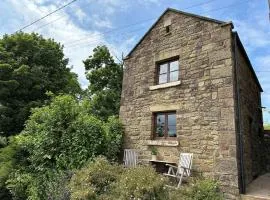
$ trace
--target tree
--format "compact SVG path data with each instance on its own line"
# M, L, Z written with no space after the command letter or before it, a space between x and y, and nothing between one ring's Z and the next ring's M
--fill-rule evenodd
M92 113L99 117L99 118L107 120L109 116L114 115L118 115L119 113L121 93L123 72L123 65L115 62L108 49L106 46L97 46L93 51L93 55L89 56L84 62L85 68L87 74L87 78L90 84L88 88L90 96L92 100Z
M43 105L45 101L50 98L46 94L47 90L56 94L61 93L75 94L81 91L76 75L67 68L68 59L64 58L63 46L51 39L45 39L40 35L33 33L31 34L20 32L12 35L4 35L2 39L0 39L0 135L7 136L19 133L23 128L24 124L30 113L31 108Z

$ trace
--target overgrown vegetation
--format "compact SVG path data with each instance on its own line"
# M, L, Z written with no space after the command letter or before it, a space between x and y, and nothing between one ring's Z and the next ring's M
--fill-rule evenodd
M55 185L62 186L64 180L68 180L66 174L70 171L81 168L85 163L99 155L104 155L110 160L117 160L121 148L122 138L122 128L118 119L111 116L107 122L103 122L90 114L89 100L78 101L75 97L68 95L60 95L53 98L52 102L48 106L44 106L40 108L33 109L32 114L26 124L26 127L20 135L14 137L14 141L11 141L9 145L1 150L0 157L4 161L4 165L1 165L1 170L3 174L3 181L1 181L2 187L6 186L12 194L15 199L24 199L28 198L37 199L48 199L53 194L65 195L60 192L60 187L53 187ZM49 191L55 188L59 191Z
M169 182L168 179L161 175L156 173L152 167L146 166L141 166L134 168L127 169L117 164L112 164L103 158L99 158L87 164L84 168L74 173L69 186L71 194L71 200L130 200L128 199L154 200L223 200L222 194L219 190L218 184L216 181L205 179L196 179L187 186L182 187L179 189L173 189L166 186Z

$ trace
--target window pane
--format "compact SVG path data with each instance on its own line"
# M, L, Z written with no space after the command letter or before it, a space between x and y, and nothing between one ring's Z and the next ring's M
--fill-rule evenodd
M167 81L167 74L163 74L159 75L159 84L166 83Z
M170 72L170 82L175 81L179 80L178 79L178 73L180 72L177 71L173 71L175 72Z
M175 125L173 126L168 126L168 136L171 137L176 137L176 126Z
M165 64L160 65L159 74L162 74L167 73L168 68L168 64L167 63Z
M171 137L176 137L176 115L174 114L169 114L168 117L168 136Z
M179 70L179 68L178 61L174 61L170 63L170 71L174 71Z
M156 133L157 137L164 137L165 131L165 115L163 114L157 114L156 119Z
M176 115L174 114L168 114L168 124L169 126L173 126L174 125L175 127L176 123Z

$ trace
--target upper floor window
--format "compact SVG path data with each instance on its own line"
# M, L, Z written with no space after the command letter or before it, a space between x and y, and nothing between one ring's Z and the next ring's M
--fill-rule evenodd
M178 81L179 79L179 64L178 60L172 60L170 61L164 62L160 64L158 64L158 73L157 82L158 84L162 84L171 82Z
M165 112L161 113L155 113L155 121L154 128L155 132L154 134L155 138L166 138L175 137L177 136L176 131L176 112Z

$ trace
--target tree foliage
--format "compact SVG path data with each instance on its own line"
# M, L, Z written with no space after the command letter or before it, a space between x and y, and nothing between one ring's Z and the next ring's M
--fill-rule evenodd
M91 97L92 101L91 103L92 107L92 113L102 119L106 120L109 116L114 115L118 115L120 106L121 90L122 86L123 68L122 64L117 64L114 60L106 46L97 46L93 51L93 55L89 56L84 62L85 68L87 74L87 78L90 84L88 88L89 92L89 96Z
M9 158L5 158L4 151L0 155L0 161L3 157L6 161L2 168L7 171L3 185L9 189L14 199L23 199L27 198L36 199L47 199L54 196L66 196L65 187L65 183L69 181L67 174L73 170L81 168L85 164L99 155L103 155L112 160L116 160L121 147L122 139L122 127L119 121L115 117L111 117L106 123L90 114L89 110L91 109L89 100L79 101L74 96L68 95L60 95L53 98L49 105L33 109L25 128L21 134L16 137L15 150L10 144L3 149L11 148L11 152ZM24 160L20 161L20 165L12 165L11 169L8 161L14 161L15 155L19 153ZM54 190L54 188L61 188L62 185L62 189Z
M64 58L63 47L52 39L46 39L39 35L34 33L30 34L20 32L12 35L4 35L2 39L0 39L0 135L8 136L20 132L23 128L23 126L30 113L30 109L34 107L41 106L48 97L46 94L47 90L53 93L67 93L74 94L80 92L80 87L77 80L77 76L67 68L68 59Z

